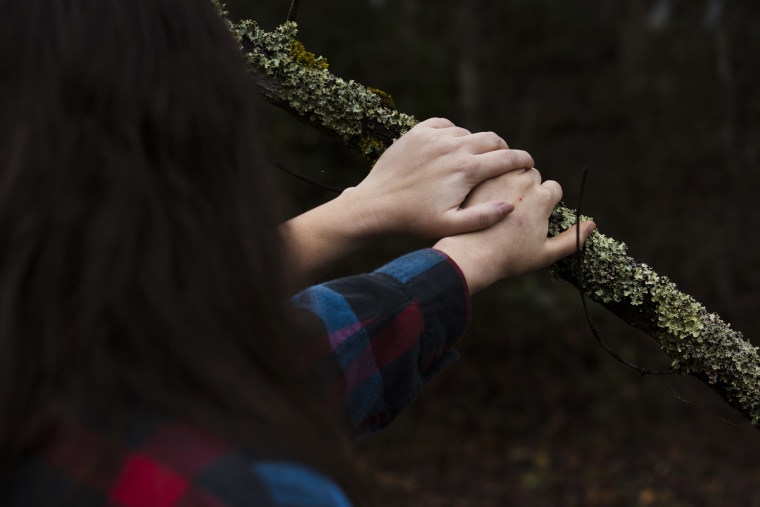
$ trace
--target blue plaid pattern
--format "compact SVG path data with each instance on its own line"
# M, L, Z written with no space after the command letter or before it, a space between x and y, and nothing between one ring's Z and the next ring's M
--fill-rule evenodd
M295 316L311 323L305 341L316 351L313 364L327 373L330 386L326 401L347 415L356 436L383 428L416 397L423 384L444 365L458 357L452 346L465 332L471 317L466 283L456 265L442 253L429 248L406 255L369 274L344 278L307 289L293 298ZM0 480L0 505L12 507L61 505L103 507L351 507L348 498L331 479L298 463L254 460L248 454L193 427L175 422L141 417L130 439L119 452L118 467L96 471L86 465L105 443L104 436L87 424L75 422L62 425L56 438L45 449L21 462Z

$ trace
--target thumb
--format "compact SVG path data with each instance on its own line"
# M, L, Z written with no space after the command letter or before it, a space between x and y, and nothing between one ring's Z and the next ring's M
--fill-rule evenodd
M514 210L514 204L508 201L491 201L470 206L466 208L461 208L456 211L456 220L455 224L460 233L475 231L488 228L496 224Z
M577 232L578 225L574 225L560 234L547 240L546 248L548 264L552 264L576 252L578 248L577 240L578 238ZM596 225L592 222L582 222L580 225L580 245L582 245L592 232L596 229Z

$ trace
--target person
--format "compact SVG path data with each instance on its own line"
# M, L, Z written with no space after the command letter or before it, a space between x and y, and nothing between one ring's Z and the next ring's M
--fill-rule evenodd
M547 239L547 217L562 195L559 183L542 180L528 153L511 149L494 133L471 133L439 117L423 121L390 147L363 181L329 202L283 223L281 197L260 156L257 102L239 52L215 6L207 0L0 0L0 379L0 505L108 505L128 507L234 506L340 506L372 504L371 489L353 468L347 438L381 429L412 401L426 381L457 356L454 344L465 333L470 315L470 295L496 282L546 266L577 249L574 230ZM391 234L436 239L433 247L404 255L376 271L309 286L312 281L349 253ZM583 223L580 236L584 240L595 226Z

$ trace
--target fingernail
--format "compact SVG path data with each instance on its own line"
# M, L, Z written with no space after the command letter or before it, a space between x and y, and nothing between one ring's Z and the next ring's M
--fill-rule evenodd
M506 201L501 201L498 206L501 212L506 215L507 214L514 210L514 205L512 202Z

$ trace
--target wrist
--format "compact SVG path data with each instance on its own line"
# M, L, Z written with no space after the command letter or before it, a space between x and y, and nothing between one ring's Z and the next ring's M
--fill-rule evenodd
M433 248L442 252L448 256L459 268L466 281L470 291L470 294L474 294L486 288L494 283L500 278L494 265L494 261L481 255L478 248L468 248L467 242L463 241L462 236L458 237L448 237L440 240L433 245Z
M334 214L339 218L343 235L360 244L366 244L376 239L389 235L391 227L387 223L388 215L379 211L380 207L376 203L376 197L365 193L359 187L348 187L339 196L329 203L335 207Z
M347 189L338 197L291 219L280 225L279 230L284 242L288 263L296 274L297 285L303 280L311 280L342 259L368 245L375 235L372 224L367 224L367 218L361 214L362 207L352 189Z

